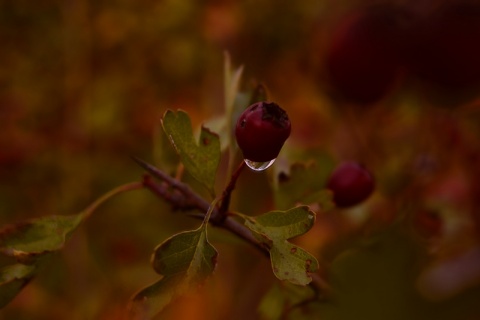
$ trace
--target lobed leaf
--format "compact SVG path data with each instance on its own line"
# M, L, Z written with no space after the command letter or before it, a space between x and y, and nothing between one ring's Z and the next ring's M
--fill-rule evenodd
M266 235L273 240L277 239L282 240L289 239L304 234L313 226L315 219L315 214L306 206L301 206L285 211L272 211L255 217L253 221L247 221L246 223L249 228L253 230Z
M235 100L239 91L240 83L243 72L244 67L242 66L235 69L232 67L230 55L227 53L225 53L224 66L224 80L225 102L225 111L227 115L231 115Z
M216 173L220 159L220 141L218 135L203 127L202 126L198 145L195 141L193 134L191 121L187 113L180 110L176 112L167 110L162 119L162 125L172 145L173 145L186 169L194 178L205 186L211 194L214 194L214 186Z
M0 253L13 257L20 263L8 266L0 270L0 309L8 304L29 282L36 274L45 261L49 259L51 254L56 252L62 249L69 238L89 212L85 211L84 213L75 215L57 216L49 216L41 218L9 225L0 231Z
M198 277L203 278L212 273L215 265L217 253L214 247L207 241L205 228L201 228L193 231L183 232L176 235L168 239L156 248L152 259L154 270L161 275L167 276L183 273L188 277L193 277L192 280Z
M301 248L286 240L305 233L313 226L315 219L315 214L306 206L301 206L285 211L272 211L254 218L250 218L246 220L245 224L254 234L258 240L263 242L268 246L272 265L273 272L278 279L288 281L294 284L303 285L307 285L312 280L309 274L318 270L318 262L314 256Z
M271 247L270 253L273 271L275 275L278 279L288 281L294 284L303 285L309 284L312 280L309 274L317 271L319 267L318 262L314 256L301 248L292 244L287 241L277 242L279 243L274 242L274 246Z
M34 259L42 255L56 251L62 248L71 235L83 220L84 215L80 214L78 215L56 216L50 216L10 225L0 231L0 252L10 256L16 257L19 262L29 262L29 260Z
M78 215L66 215L62 216L54 215L8 225L0 231L0 253L13 257L17 260L18 264L11 265L0 269L0 308L8 304L35 275L52 254L62 249L73 233L84 219L88 218L97 207L113 196L123 192L143 187L141 183L134 183L122 185L110 191L99 198Z
M178 168L179 160L178 154L174 149L170 147L171 143L161 124L160 124L154 128L153 143L153 157L155 166L157 167L171 176L174 176Z
M177 234L166 240L155 249L152 259L153 268L158 273L164 277L155 283L145 288L135 295L132 301L131 310L134 318L139 319L150 318L161 311L171 300L183 294L187 291L205 280L214 270L218 253L214 247L207 241L206 226L205 222L199 229L192 231L184 232Z

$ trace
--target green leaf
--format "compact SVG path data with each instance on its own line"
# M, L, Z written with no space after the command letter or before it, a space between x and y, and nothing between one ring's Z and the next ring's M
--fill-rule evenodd
M51 255L63 248L66 242L84 219L88 218L100 205L113 196L126 191L142 188L142 183L134 183L122 185L108 192L96 200L82 212L76 215L66 215L62 216L54 215L17 223L5 226L0 232L0 253L5 255L14 257L19 263L14 265L8 266L0 270L0 307L8 304L35 275L45 262L49 261Z
M300 163L295 163L291 166L289 174L284 173L280 173L275 189L274 196L275 203L278 208L284 210L298 204L311 204L315 203L319 204L322 209L326 211L333 208L332 195L330 191L325 188L325 182L331 170L330 160L325 157L318 162Z
M218 135L202 127L198 145L195 141L193 134L191 121L187 113L180 110L176 112L167 110L162 119L162 123L164 130L179 156L186 169L194 178L205 186L211 194L214 194L215 175L220 161L220 143Z
M205 126L212 130L214 132L218 134L220 141L221 146L221 150L222 152L226 150L229 146L230 142L230 133L228 130L227 119L226 115L222 115L222 116L213 117L209 119L205 122Z
M154 163L156 167L157 167L171 176L174 176L177 170L179 162L179 158L178 155L174 149L170 147L171 143L166 134L161 124L160 124L154 128L153 143L153 153ZM212 129L217 132L213 127Z
M152 263L155 271L161 275L164 275L162 279L152 285L145 288L135 295L132 301L131 310L135 319L151 318L158 313L173 299L194 288L212 274L216 264L217 252L213 246L208 242L206 230L207 223L204 223L198 230L191 231L180 233L166 240L155 249L152 259Z
M243 66L241 66L236 69L232 67L230 55L227 53L225 53L224 68L224 80L225 102L225 111L229 119L232 114L232 111L234 104L236 98L238 93L241 79L243 72Z
M80 214L78 215L54 216L49 216L33 220L10 225L0 231L0 252L16 258L18 262L26 263L30 263L37 258L42 255L56 251L61 249L84 218L84 215Z
M14 265L8 266L0 270L0 308L8 304L23 288L33 278L44 261L49 259L51 254L63 248L66 242L81 222L85 216L83 213L78 215L60 216L50 216L42 218L18 223L7 226L0 232L0 252L8 256L14 257L19 263Z
M247 221L246 224L250 229L268 236L271 240L279 239L283 240L292 238L304 234L313 226L315 219L315 214L306 206L299 206L286 211L271 211L253 218L253 221Z
M32 279L36 272L37 267L32 265L14 264L16 265L7 266L1 269L0 270L0 308L2 308L8 304L23 288L28 282Z
M266 244L269 248L273 272L278 279L282 280L286 280L294 284L303 285L307 285L312 280L309 274L318 270L318 262L314 256L301 248L286 240L304 234L313 226L315 219L315 214L306 206L301 206L285 211L272 211L256 217L246 219L245 224L249 229L253 231L258 240Z

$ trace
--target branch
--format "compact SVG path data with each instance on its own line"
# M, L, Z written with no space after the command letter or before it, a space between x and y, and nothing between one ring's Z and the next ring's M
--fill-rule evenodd
M180 189L187 192L183 194L177 194L176 196L164 186L153 181L150 176L146 175L143 180L143 185L157 195L171 203L176 209L183 210L187 210L196 209L203 213L209 209L209 203L199 196L194 193L188 186L179 188ZM217 218L221 216L217 207L212 210L210 221L213 225L227 230L235 234L246 241L251 244L269 258L269 251L259 242L258 242L249 229L242 224L230 217L226 215L220 219ZM200 219L204 219L204 213L195 217ZM183 183L175 180L176 187ZM162 171L162 177L165 175Z
M225 217L228 211L230 203L231 194L235 188L236 182L241 173L243 169L246 165L244 161L241 162L241 163L234 174L233 174L229 183L225 189L222 195L222 201L219 210L219 215L223 217Z
M156 182L148 175L144 176L143 185L155 194L171 203L176 209L183 210L189 210L196 209L203 213L197 217L202 219L209 208L210 204L187 185L171 177L162 171L139 159L134 157L133 159L151 174L155 177L163 181L167 185L163 185ZM241 238L249 243L267 257L270 257L268 249L256 239L248 228L231 217L227 215L227 212L221 213L221 210L228 210L228 203L229 199L225 201L225 197L229 197L235 186L235 182L243 167L242 164L233 176L231 181L223 195L224 199L220 208L216 207L212 211L210 221L212 225L227 230ZM323 279L317 274L311 274L312 280L310 284L318 297L323 292L329 292L329 287Z

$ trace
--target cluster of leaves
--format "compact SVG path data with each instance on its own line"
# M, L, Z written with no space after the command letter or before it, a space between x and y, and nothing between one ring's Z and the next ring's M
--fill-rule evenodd
M150 189L179 209L190 211L196 209L203 221L197 229L179 233L167 239L155 248L152 258L153 269L162 277L153 284L139 291L133 298L130 305L132 318L150 318L159 312L175 298L196 287L215 271L218 252L208 240L208 226L210 222L229 230L253 244L270 258L273 272L277 278L295 285L305 286L311 283L312 276L318 269L318 262L314 256L288 240L303 234L312 228L315 221L315 213L307 206L297 205L305 200L327 207L330 200L327 192L319 192L314 183L306 183L292 191L292 183L300 179L309 182L305 177L306 167L296 166L292 169L288 178L276 185L280 210L267 212L253 217L229 210L230 195L235 186L235 182L243 167L243 162L221 195L216 197L215 182L222 151L228 150L231 171L237 149L231 133L235 114L248 106L249 102L264 98L265 90L261 85L251 95L237 92L243 68L233 70L227 57L225 80L226 87L225 114L216 122L220 135L202 126L197 143L193 130L191 120L186 112L167 110L162 119L162 126L166 136L176 152L183 168L208 191L210 200L206 200L179 178L174 178L157 168L139 159L134 158L148 173L142 182L135 182L118 187L101 197L81 213L73 215L47 217L8 226L0 232L0 252L16 260L0 271L0 307L7 305L37 273L48 257L62 249L67 241L82 222L86 220L98 206L111 197L125 191L142 188ZM162 181L158 184L152 177ZM222 144L223 138L228 142Z

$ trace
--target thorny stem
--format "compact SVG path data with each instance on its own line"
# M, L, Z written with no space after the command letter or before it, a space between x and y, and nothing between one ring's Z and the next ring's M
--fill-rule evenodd
M171 203L175 209L184 210L198 209L202 214L194 217L203 219L210 208L211 204L200 196L187 185L171 177L162 171L137 158L132 158L153 176L164 182L163 184L156 183L149 175L144 176L142 185L150 190L155 194ZM269 252L267 248L257 241L249 229L229 215L228 208L228 200L223 199L221 207L214 206L211 212L210 223L215 226L229 231L249 243L265 256L269 258ZM328 285L318 274L311 274L312 280L310 286L314 289L317 298L322 293L328 292L330 289ZM234 188L237 179L244 165L240 165L226 189L225 193L229 197ZM226 205L225 213L221 213L220 208Z
M207 212L210 206L208 202L199 196L195 196L194 191L190 194L177 193L172 195L166 187L152 180L150 176L146 175L143 180L143 185L155 194L173 204L175 209L185 210L196 209L202 212ZM211 213L210 221L212 225L226 229L255 246L268 256L268 252L256 239L252 234L249 229L245 227L237 221L232 218L227 216L223 219L213 219L219 216L219 209L215 206ZM205 214L194 216L203 220Z

